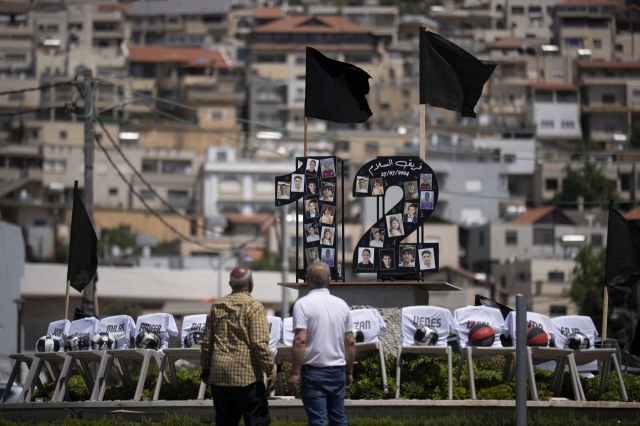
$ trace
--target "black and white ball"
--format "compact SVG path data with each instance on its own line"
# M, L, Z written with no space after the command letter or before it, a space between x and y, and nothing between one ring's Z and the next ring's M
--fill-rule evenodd
M36 352L58 352L60 348L60 344L59 340L54 338L50 336L44 336L37 340L36 347Z
M355 341L356 343L360 343L364 342L365 338L364 334L361 329L360 329L356 327L352 331L354 335Z
M575 332L567 337L565 344L565 348L576 350L583 349L588 349L590 346L590 342L588 337L584 334L580 332Z
M199 331L190 331L184 339L184 347L187 348L196 348L200 347L201 341L203 337L203 333Z
M68 337L65 342L64 350L68 352L70 351L74 351L89 350L89 342L87 337L83 335L77 334Z
M116 343L115 339L111 334L104 332L100 332L95 335L92 339L91 344L91 350L110 350L116 348Z
M160 340L159 336L155 333L147 330L142 330L137 336L135 342L137 348L144 349L150 349L157 350L160 346Z
M436 330L428 326L422 326L417 328L414 334L414 338L416 345L421 346L433 346L437 343L438 339L438 335Z

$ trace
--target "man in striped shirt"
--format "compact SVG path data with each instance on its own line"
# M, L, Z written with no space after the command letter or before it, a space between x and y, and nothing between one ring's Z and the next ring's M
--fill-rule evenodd
M243 265L232 270L230 278L231 294L219 299L213 304L208 313L201 348L202 379L211 386L213 401L216 413L216 425L238 425L242 416L246 426L267 426L270 422L263 373L269 378L268 391L275 389L276 383L276 372L268 344L269 338L269 329L264 307L250 295L253 289L253 283L251 271Z

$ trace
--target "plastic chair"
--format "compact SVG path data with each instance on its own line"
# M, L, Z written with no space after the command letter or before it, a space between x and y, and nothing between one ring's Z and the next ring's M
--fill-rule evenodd
M432 306L415 306L402 308L401 315L402 344L398 346L397 356L396 375L397 388L395 398L400 399L401 373L401 359L403 354L417 354L432 357L437 357L446 356L448 364L448 399L451 400L453 396L452 361L452 348L447 345L447 338L450 332L453 331L453 318L449 310L444 308ZM438 334L438 340L435 346L419 346L415 343L414 336L415 330L423 325L427 325L435 329Z
M1 403L5 403L11 392L12 387L20 371L21 367L23 363L30 369L33 363L34 357L34 353L20 353L16 354L9 355L9 358L14 359L15 363L6 384L5 389L2 396L0 400ZM35 384L40 392L44 393L44 388L42 383L39 377L36 377Z
M387 383L385 359L382 342L379 341L379 334L381 330L386 332L386 325L376 309L360 309L349 312L355 327L360 329L364 333L365 341L360 343L355 343L356 355L356 359L362 357L371 352L377 352L379 356L381 367L381 372L384 394L388 393L388 387Z

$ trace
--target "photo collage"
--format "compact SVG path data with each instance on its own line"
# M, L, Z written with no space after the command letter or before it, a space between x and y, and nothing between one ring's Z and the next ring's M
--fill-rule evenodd
M304 218L303 246L304 248L305 268L316 261L320 261L331 267L337 267L336 250L336 220L337 210L336 161L335 157L306 158L304 174L293 174L293 186L292 191L296 191L299 187L304 193L303 200ZM297 179L300 184L298 188L296 183Z

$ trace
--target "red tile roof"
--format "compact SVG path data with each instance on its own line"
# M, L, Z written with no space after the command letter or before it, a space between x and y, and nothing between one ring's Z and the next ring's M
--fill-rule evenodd
M349 34L363 34L370 33L370 30L349 21L341 16L291 16L283 19L279 19L261 26L253 30L253 33L290 33L294 34L301 33L308 34L312 33L319 34L336 34L340 33Z
M521 215L509 222L512 224L532 224L536 222L549 213L557 208L555 205L545 206L546 207L532 209L528 210Z
M22 14L28 11L29 7L29 3L7 2L0 2L0 14Z
M133 5L133 3L100 3L97 5L98 11L105 11L105 12L118 10L119 11L126 12L130 10Z
M375 50L374 46L365 44L308 44L308 46L315 48L321 52L334 51L371 51ZM305 51L307 44L286 44L264 43L254 43L249 45L249 49L254 50L269 50L286 52L287 51Z
M578 91L578 86L557 83L541 84L534 83L530 85L533 89L538 90L547 90L568 91Z
M282 7L259 7L254 9L253 14L253 19L277 19L282 18Z
M633 209L624 214L623 215L624 218L630 221L640 221L640 207L637 207Z
M632 62L610 61L578 61L579 68L586 69L640 69L640 62Z
M152 47L128 46L130 54L129 58L130 62L157 63L178 62L187 67L208 67L213 61L217 69L228 69L229 65L219 50L191 49L156 47Z

